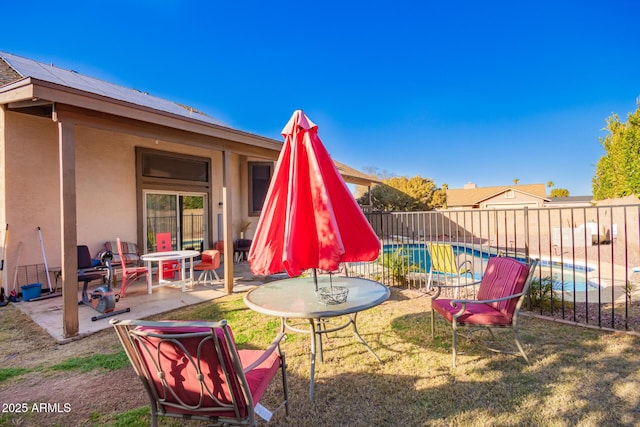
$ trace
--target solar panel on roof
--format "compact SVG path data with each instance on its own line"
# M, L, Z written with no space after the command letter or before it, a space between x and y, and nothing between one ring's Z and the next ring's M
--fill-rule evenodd
M229 127L219 120L212 117L183 107L173 102L138 91L134 89L130 89L71 71L0 51L0 56L20 74L24 77L29 77L53 83L118 100L202 121L208 123Z

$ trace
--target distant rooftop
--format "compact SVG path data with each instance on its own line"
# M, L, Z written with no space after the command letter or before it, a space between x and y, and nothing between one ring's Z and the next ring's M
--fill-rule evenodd
M459 206L471 206L476 205L489 198L508 190L512 190L527 194L541 199L548 200L544 184L516 184L501 186L479 187L472 183L468 183L461 189L446 189L447 203L448 207Z
M581 202L590 203L594 200L592 196L567 196L565 197L554 197L550 198L551 203L577 203Z

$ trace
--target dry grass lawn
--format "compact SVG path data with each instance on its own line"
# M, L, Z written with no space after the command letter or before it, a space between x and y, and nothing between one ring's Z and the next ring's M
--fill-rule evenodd
M290 334L282 347L286 354L289 368L290 415L276 414L269 425L279 426L492 426L499 425L550 426L640 426L640 338L620 333L601 332L528 317L522 320L522 340L533 365L528 366L520 356L493 353L462 339L459 347L467 353L459 356L457 370L451 367L451 332L443 321L438 321L436 338L431 340L429 298L408 290L393 289L389 301L359 315L359 331L385 363L379 364L347 329L333 334L324 343L324 363L317 363L315 400L309 401L309 336ZM147 401L140 383L126 364L107 369L99 366L87 371L76 369L55 370L50 368L71 358L119 353L120 349L115 333L108 331L65 345L58 345L13 307L0 308L0 356L4 364L0 368L0 404L28 402L68 404L70 411L57 413L0 413L0 424L29 426L148 425ZM249 311L242 301L242 293L157 317L176 319L229 319L240 347L265 347L275 335L280 321ZM271 408L280 392L277 381L267 392L262 404ZM498 334L500 346L512 349L511 336L505 332ZM162 426L186 425L182 422L163 420Z

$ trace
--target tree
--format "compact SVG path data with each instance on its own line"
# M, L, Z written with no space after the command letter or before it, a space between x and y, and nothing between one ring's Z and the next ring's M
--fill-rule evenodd
M568 197L569 195L569 190L561 188L555 188L551 191L550 196L550 197L554 198L555 197Z
M598 200L621 197L632 195L640 196L640 100L637 109L634 113L627 114L627 123L622 123L616 113L606 119L606 129L609 133L604 138L600 138L600 142L605 150L606 154L600 158L596 166L595 175L592 180L594 199Z
M448 188L448 184L444 183L440 189L435 189L432 199L432 203L431 203L434 208L442 208L447 209L447 200L446 193Z
M554 185L554 182L550 180L547 183L547 187L551 189Z
M514 180L513 178L513 183L516 185L519 183L520 179L516 178Z
M368 166L363 168L363 170L366 174L374 176L382 180L384 180L393 177L394 175L386 170L384 170L374 166Z
M432 180L418 175L411 178L403 177L391 177L383 180L383 183L372 187L371 192L371 202L374 209L390 211L411 211L433 209L433 199L436 187ZM368 195L363 195L357 201L364 206L368 204Z
M182 200L183 200L183 205L184 209L202 209L203 207L203 197L199 196L184 196Z
M374 166L368 166L363 168L363 172L371 176L373 176L381 180L388 179L394 175L387 171ZM363 200L362 205L368 205L369 186L363 185L356 185L355 187L354 196L358 201ZM365 199L365 195L366 197L366 202Z

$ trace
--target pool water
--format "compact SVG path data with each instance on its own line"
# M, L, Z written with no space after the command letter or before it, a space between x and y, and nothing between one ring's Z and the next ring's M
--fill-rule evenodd
M595 269L566 262L562 263L556 261L540 260L539 266L542 270L540 278L551 277L553 281L553 289L561 291L582 292L589 290L598 289L598 284L592 280L588 280L587 276L589 272L595 271ZM420 243L412 244L389 244L384 246L384 253L389 254L394 252L398 249L402 249L408 258L408 262L417 266L424 272L428 272L431 267L431 262L425 244ZM462 245L452 244L454 253L460 262L464 259L470 260L473 266L474 276L480 276L484 270L489 258L496 256L495 254L481 251L475 248ZM517 258L522 262L525 258Z

